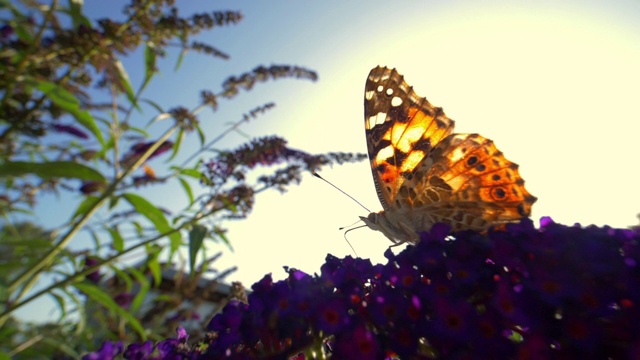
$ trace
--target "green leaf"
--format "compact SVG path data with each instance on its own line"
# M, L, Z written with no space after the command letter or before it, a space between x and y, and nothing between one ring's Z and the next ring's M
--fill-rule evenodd
M0 284L0 302L4 303L8 300L9 296L8 288L3 284Z
M85 282L80 283L75 283L73 286L86 295L91 299L106 307L108 309L119 315L124 319L129 322L132 328L136 331L143 341L146 340L146 335L144 329L138 320L129 312L121 307L113 300L111 296L98 287L91 283Z
M206 134L205 136L204 132L200 126L197 126L196 129L199 137L200 143L201 148L205 143L206 139Z
M161 234L168 233L173 230L163 213L163 212L144 198L132 193L128 193L123 196L136 210L140 214L146 217L150 221L152 222L156 229ZM179 232L175 232L169 235L171 246L171 253L177 251L181 243L181 237Z
M26 162L18 161L16 162L6 162L0 166L0 177L12 176L15 177L31 174L38 176L43 179L68 178L92 181L106 181L103 175L99 172L87 166L77 163L69 161L58 161L38 163L34 162Z
M182 63L187 52L187 48L185 45L180 53L177 60L176 65L174 70L177 71L180 67Z
M118 204L121 198L120 196L110 196L109 199L108 209L110 210L116 207Z
M139 106L137 102L136 96L131 85L130 80L128 74L125 69L120 60L116 59L114 62L114 65L117 70L118 79L124 87L125 93L128 99L133 106L140 111Z
M155 108L158 113L164 113L166 112L160 105L155 102L151 100L146 99L142 99L141 101L146 103Z
M150 137L149 133L145 130L144 129L132 126L129 126L127 130L138 133L145 137Z
M175 142L172 148L172 153L168 161L174 159L174 158L178 153L181 144L185 136L184 128L180 128L178 131L177 136L176 134Z
M157 246L152 246L150 245L146 247L147 255L148 253L147 260L147 265L152 274L154 278L154 284L158 287L160 284L162 279L161 268L160 264L158 260L158 256L160 252L160 248Z
M124 249L124 240L116 226L115 228L107 228L107 230L110 234L112 239L112 248L118 252L122 252Z
M67 298L71 300L75 306L78 311L72 311L72 313L77 313L77 317L74 317L75 327L74 333L78 336L83 333L84 328L86 328L87 319L88 313L82 309L85 309L86 299L75 291L72 287L66 287L59 290L63 291ZM79 298L82 297L82 299Z
M101 144L105 143L101 132L91 114L85 110L80 109L80 102L73 94L62 87L54 83L32 79L25 80L27 84L36 88L46 95L50 100L72 115L78 122L93 134Z
M132 221L131 224L132 225L133 225L136 231L136 235L139 237L143 237L144 235L144 228L140 223L136 221Z
M30 43L33 41L33 37L27 28L21 24L16 24L18 25L14 27L14 30L19 39L25 42L26 43Z
M11 356L7 353L5 352L1 352L0 350L0 360L11 360Z
M226 235L221 231L215 233L227 246L231 251L233 251L233 247L232 247L230 242L228 238L227 239Z
M178 177L178 181L179 181L188 197L189 201L189 204L191 204L195 201L194 200L193 192L188 182L184 179L180 177Z
M77 352L71 347L63 340L57 338L51 337L43 337L42 342L56 349L56 352L62 353L68 356L64 358L74 358L76 359L81 357L79 353ZM63 358L58 354L58 358Z
M86 196L84 200L79 204L75 212L72 217L71 216L72 221L88 212L94 205L98 202L99 198L95 196Z
M135 268L129 268L128 270L130 271L137 281L139 283L140 287L130 306L131 312L135 312L139 309L143 302L150 288L150 283L146 276Z
M145 65L145 76L141 88L142 91L148 84L157 71L156 68L156 63L157 55L155 51L154 52L154 47L152 43L147 42L145 49L145 55L144 59Z
M101 240L97 233L93 230L91 228L87 228L87 230L93 240L94 244L94 249L100 249L101 247Z
M131 277L127 271L131 269L133 268L127 268L125 272L124 270L118 268L118 267L113 265L109 265L109 269L113 271L114 271L114 276L118 278L120 281L124 282L126 291L130 291L133 287L133 281Z
M185 175L193 178L197 180L199 180L201 179L203 175L201 171L194 169L183 169L178 172L182 175Z
M158 114L151 119L146 125L147 129L151 125L164 120L171 119L173 118L171 114L167 112L162 113Z
M73 23L73 27L76 28L82 24L91 27L91 23L82 13L83 0L69 0L69 8L68 13L71 18Z
M57 304L60 311L61 312L60 319L64 319L67 315L66 308L66 303L64 297L52 291L52 292L49 293L54 299Z
M207 234L207 229L204 225L195 224L189 233L189 257L190 267L192 274L195 270L195 266L197 255L199 251L202 247L204 238Z
M108 138L107 142L103 143L101 147L94 157L97 159L106 159L106 156L107 152L114 148L115 144L113 136Z

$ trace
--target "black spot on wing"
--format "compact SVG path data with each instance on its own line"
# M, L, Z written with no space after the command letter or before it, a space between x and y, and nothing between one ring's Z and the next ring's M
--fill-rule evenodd
M375 125L372 129L368 129L366 132L367 136L374 144L379 143L381 143L385 141L390 144L391 143L387 140L383 140L383 138L389 127L390 126L385 123L381 124L379 124Z
M394 154L395 155L385 160L390 164L396 166L399 164L403 164L409 155L405 153L396 149Z
M390 157L386 159L385 158L385 162L391 165L396 166L396 160L395 156L392 156Z
M383 149L391 145L391 142L389 140L383 139L379 141L378 140L376 147L379 149Z
M521 215L523 217L529 216L528 215L525 210L524 203L520 203L517 207L517 210L520 216Z
M414 145L414 149L416 149L421 150L426 152L430 151L431 147L431 140L428 138L420 138Z
M409 121L409 117L407 113L403 107L401 106L397 106L399 107L394 107L389 110L388 114L389 118L393 119L395 123L396 122L405 123Z
M491 193L492 197L496 200L503 200L506 195L506 193L504 189L500 187L499 187L492 189Z

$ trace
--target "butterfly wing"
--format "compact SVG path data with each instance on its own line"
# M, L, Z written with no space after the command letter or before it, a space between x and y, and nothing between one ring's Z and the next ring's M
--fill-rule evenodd
M396 209L401 203L401 199L406 199L412 195L415 171L435 146L453 132L454 122L445 115L441 108L435 107L428 102L426 98L419 97L396 70L383 67L375 67L369 74L365 88L365 124L368 152L377 193L384 210Z
M418 187L418 191L422 191L426 198L425 203L446 203L453 209L459 209L463 212L473 213L465 222L460 223L461 227L478 215L489 224L509 222L530 216L532 205L537 199L528 192L524 186L524 181L518 172L518 165L506 159L502 152L498 150L492 141L477 134L452 134L437 145L419 167L417 173L424 174L423 181ZM463 216L457 213L457 219ZM469 226L466 228L476 228L476 226ZM430 210L434 212L437 206ZM449 214L449 218L456 216Z
M532 205L537 199L526 190L517 165L507 160L491 141L477 134L453 134L454 122L445 115L441 108L432 106L425 98L419 97L396 70L377 66L369 73L365 90L365 125L368 150L376 189L384 211L361 218L370 228L381 231L395 243L418 241L417 232L429 230L434 223L443 222L450 224L454 231L466 229L484 230L491 225L515 221L530 216Z

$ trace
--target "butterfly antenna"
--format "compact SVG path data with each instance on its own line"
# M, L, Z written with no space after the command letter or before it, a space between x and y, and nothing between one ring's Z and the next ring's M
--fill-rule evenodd
M363 220L359 220L355 222L354 223L347 226L340 227L338 230L340 231L346 228L349 228L353 226L359 222Z
M313 175L318 178L322 180L336 189L351 199L359 205L368 212L372 212L368 209L353 197L345 192L341 189L336 186L322 177L317 173L313 171Z

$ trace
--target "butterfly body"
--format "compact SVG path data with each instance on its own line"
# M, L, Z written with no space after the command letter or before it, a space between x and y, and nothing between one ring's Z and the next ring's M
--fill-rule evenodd
M490 140L476 134L454 134L454 121L446 116L441 108L432 106L426 98L419 97L396 70L377 66L369 74L365 89L365 126L368 150L375 185L383 210L361 218L368 227L381 232L395 244L419 242L419 232L428 231L435 223L442 222L449 224L453 231L468 229L485 230L492 225L517 221L530 215L532 205L536 200L524 187L524 181L518 173L518 166L506 159Z

